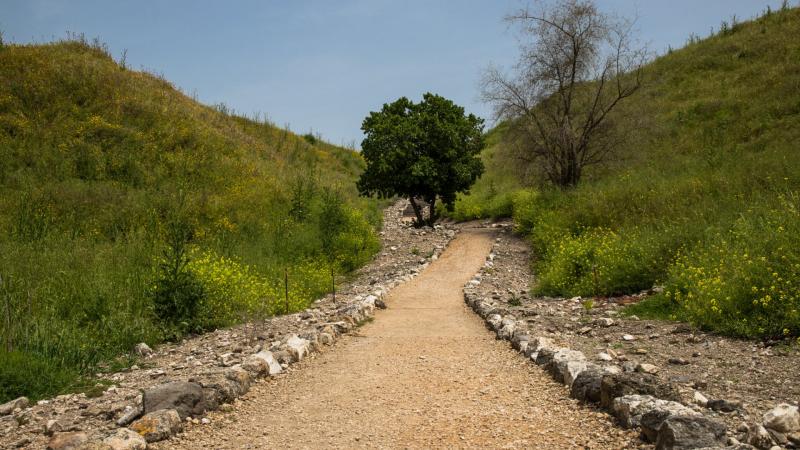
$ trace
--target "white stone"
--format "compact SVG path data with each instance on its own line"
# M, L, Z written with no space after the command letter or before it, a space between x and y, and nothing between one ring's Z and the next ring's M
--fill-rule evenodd
M629 334L626 334L622 336L622 339L626 341L631 341L635 340L635 338L634 336Z
M299 361L309 354L310 348L309 349L310 344L308 340L301 338L296 335L292 335L287 339L286 344L290 353L292 353L296 360Z
M695 391L693 395L693 400L692 398L693 403L706 408L708 401L707 397L702 394L701 392L697 391Z
M597 359L601 361L611 362L613 359L608 353L605 352L601 352L597 354Z
M796 431L800 431L800 413L797 406L793 406L782 402L763 416L763 425L767 428L782 433L791 433Z
M645 363L641 363L636 366L636 371L641 373L654 374L658 373L659 369L657 366L650 364Z

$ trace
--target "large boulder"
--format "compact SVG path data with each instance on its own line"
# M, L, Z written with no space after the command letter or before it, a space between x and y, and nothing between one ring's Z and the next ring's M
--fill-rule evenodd
M143 396L143 412L146 414L156 411L165 409L174 410L178 413L181 419L188 417L198 417L203 415L206 410L206 405L204 393L202 388L199 384L181 381L177 381L159 385L144 391Z
M176 410L169 409L167 410L160 410L146 414L141 418L131 424L130 428L143 437L148 443L155 442L167 439L182 430L182 423L179 415Z
M656 450L678 450L704 448L720 448L726 446L726 428L724 424L704 417L679 415L666 418L659 428L656 443Z
M680 400L680 395L678 391L672 384L662 381L656 376L650 374L622 372L623 373L608 373L604 375L601 384L601 405L607 409L611 409L615 398L630 395L647 395L666 400L676 401Z
M574 398L584 402L599 403L601 398L601 387L602 379L605 373L602 369L596 366L591 366L577 375L571 386L570 395Z
M103 440L103 443L114 450L145 450L147 447L147 442L143 436L136 432L127 428L120 428L115 433Z
M28 397L20 397L16 399L1 405L0 406L0 416L11 415L17 408L24 409L28 407L30 403Z
M800 431L800 412L797 406L782 403L766 413L763 417L763 425L767 428L782 433L791 433L796 431Z

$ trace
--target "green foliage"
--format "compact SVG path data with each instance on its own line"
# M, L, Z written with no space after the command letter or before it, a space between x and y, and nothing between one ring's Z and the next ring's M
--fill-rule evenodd
M342 255L336 269L343 273L366 263L379 246L374 230L381 225L380 203L359 197L354 182L365 166L360 154L318 140L312 145L304 138L266 122L237 116L228 107L206 107L179 92L161 77L119 67L102 44L78 36L73 40L41 45L5 44L0 54L0 278L0 401L23 394L37 399L73 389L82 377L90 378L142 341L155 344L191 331L226 326L283 312L273 300L283 296L283 270L290 272L290 310L301 310L330 286L319 227L322 193L338 185L347 226L334 240Z
M477 157L483 145L483 120L471 114L465 116L463 108L440 96L426 93L421 103L415 103L403 97L390 104L384 104L381 112L372 112L363 122L362 129L367 136L362 143L362 153L368 165L358 181L358 188L362 195L376 195L382 198L398 196L423 199L431 205L431 215L427 221L431 223L436 220L435 203L438 197L449 210L453 207L457 193L467 191L483 171L483 162ZM417 224L426 222L418 212Z
M647 67L642 91L613 115L613 124L629 136L619 149L620 160L586 173L586 181L570 191L522 189L526 181L524 169L501 144L490 146L484 154L489 170L468 197L460 198L455 207L460 219L482 216L490 204L488 180L494 180L500 194L510 195L517 229L529 236L535 254L536 292L551 295L612 295L633 293L657 285L665 285L665 293L631 307L628 312L647 317L687 320L708 329L736 336L755 337L800 336L796 250L800 246L797 213L800 184L800 165L796 145L800 132L800 43L792 37L800 33L800 10L795 8L771 13L736 26L658 58ZM504 186L496 183L505 178L515 179Z

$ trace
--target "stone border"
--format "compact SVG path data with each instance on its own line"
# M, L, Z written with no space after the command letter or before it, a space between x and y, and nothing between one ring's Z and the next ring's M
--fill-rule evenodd
M737 448L753 448L729 438L725 424L705 416L699 406L680 403L681 396L676 387L650 373L647 367L637 367L636 371L631 373L622 372L617 366L602 366L590 362L582 352L559 346L549 337L531 335L527 322L518 320L498 303L490 299L481 297L476 288L480 285L484 270L493 268L495 252L494 245L483 267L464 287L464 297L466 304L481 317L498 338L509 341L514 348L548 373L557 381L570 388L570 396L588 404L594 405L614 416L622 427L639 429L643 440L655 444L657 449L686 448L724 448L730 444Z

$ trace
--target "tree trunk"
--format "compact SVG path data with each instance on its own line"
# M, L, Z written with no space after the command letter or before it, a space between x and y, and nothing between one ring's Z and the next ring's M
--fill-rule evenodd
M413 196L409 196L409 201L414 211L416 218L415 226L420 227L425 223L422 210L420 206L416 202Z
M436 210L435 211L436 196L434 196L430 199L429 210L429 221L428 223L432 228L437 219Z

